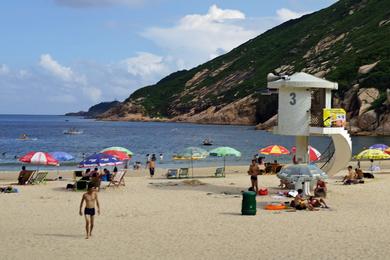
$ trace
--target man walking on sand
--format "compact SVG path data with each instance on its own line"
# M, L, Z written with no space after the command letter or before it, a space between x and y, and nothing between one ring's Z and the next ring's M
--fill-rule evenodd
M83 215L82 208L85 200L84 217L85 215L86 227L85 225L86 231L86 239L87 239L92 236L92 232L94 225L95 205L96 203L98 215L100 215L100 207L96 190L94 186L90 185L89 184L87 193L83 194L82 199L80 205L79 213L81 217Z

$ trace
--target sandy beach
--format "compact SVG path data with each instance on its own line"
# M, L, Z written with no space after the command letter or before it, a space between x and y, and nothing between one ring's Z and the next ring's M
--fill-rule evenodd
M134 178L134 172L130 171L125 187L104 189L99 194L102 209L101 215L96 218L96 225L93 236L89 241L84 238L84 218L77 214L82 192L66 191L64 187L69 181L50 181L45 184L32 186L18 186L20 192L15 194L1 194L0 199L3 211L0 215L1 239L0 255L5 259L68 259L72 258L91 259L238 259L243 257L274 259L344 259L348 258L375 259L386 258L390 252L388 245L390 241L388 220L390 209L387 199L390 195L390 174L377 174L375 179L367 180L365 184L345 186L339 182L342 172L328 181L329 192L327 201L331 209L322 209L316 212L304 211L267 211L262 209L267 202L276 201L271 196L277 191L278 179L274 175L260 176L260 185L270 190L270 196L257 197L257 216L241 216L241 192L249 187L249 177L245 174L247 167L230 167L226 178L198 178L203 185L189 185L181 180L169 180L159 177L166 171L161 169L153 180L146 176L146 171L139 172ZM200 175L212 172L210 168L195 169ZM2 179L1 184L7 184L11 181ZM387 167L389 163L385 162L382 166ZM291 200L287 198L281 201Z

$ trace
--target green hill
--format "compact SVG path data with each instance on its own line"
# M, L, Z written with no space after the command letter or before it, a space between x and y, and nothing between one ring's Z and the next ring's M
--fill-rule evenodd
M266 88L266 75L270 72L289 73L304 71L339 83L338 97L341 106L352 106L344 103L345 95L359 95L359 89L375 87L378 91L369 110L376 109L378 118L387 111L383 104L386 98L385 92L390 85L390 0L341 0L330 7L282 24L239 46L228 53L192 69L176 72L163 79L156 84L139 89L123 102L121 116L125 119L135 110L144 116L205 123L225 123L252 124L264 121L276 113L274 97L258 95L258 92ZM105 114L105 118L115 118L118 109ZM356 116L357 111L350 111L350 117ZM354 104L353 109L359 109L362 104ZM359 67L373 63L365 70ZM354 93L347 92L355 85ZM131 113L124 111L131 106ZM376 128L381 124L378 120ZM240 116L240 110L245 112Z

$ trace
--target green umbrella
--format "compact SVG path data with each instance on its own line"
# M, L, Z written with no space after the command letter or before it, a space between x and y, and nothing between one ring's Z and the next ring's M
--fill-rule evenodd
M208 152L205 150L201 148L195 147L188 147L186 148L180 152L174 155L173 158L175 160L191 160L192 176L193 178L193 160L198 160L206 158L208 156Z
M111 150L124 152L125 153L129 155L129 156L133 156L133 152L132 152L129 150L123 147L109 147L107 148L106 148L100 151L101 153L107 151Z
M229 147L218 147L214 149L213 148L210 152L209 150L209 154L210 156L223 157L224 159L224 168L225 170L226 162L226 157L229 156L241 157L241 152L233 148Z

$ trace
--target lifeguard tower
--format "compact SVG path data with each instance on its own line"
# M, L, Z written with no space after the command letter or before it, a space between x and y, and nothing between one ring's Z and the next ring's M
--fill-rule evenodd
M277 90L279 99L278 104L278 123L273 130L274 134L295 136L296 140L296 164L310 164L309 157L308 148L310 136L329 136L332 138L334 149L327 160L322 166L322 170L330 176L334 175L340 170L347 166L351 158L352 150L352 144L350 136L348 132L344 127L346 116L344 109L332 109L331 105L332 101L332 90L338 90L338 84L301 72L288 76L276 76L272 74L268 74L268 88L272 90Z

